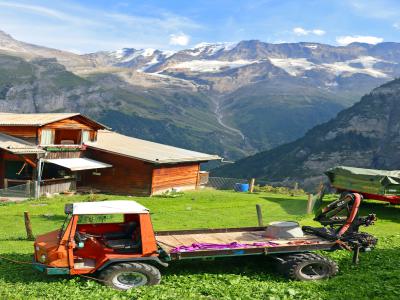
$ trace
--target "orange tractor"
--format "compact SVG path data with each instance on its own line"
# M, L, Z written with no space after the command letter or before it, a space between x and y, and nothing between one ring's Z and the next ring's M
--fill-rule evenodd
M49 275L67 274L72 275L90 275L116 289L126 290L140 286L157 284L161 281L160 267L166 267L175 260L232 257L255 255L267 255L274 258L284 273L293 279L304 280L311 280L327 278L336 274L338 270L336 263L331 260L311 252L318 250L332 251L345 248L354 250L356 256L360 250L368 250L375 245L376 239L364 233L358 233L358 226L372 223L373 217L346 216L341 222L337 217L327 217L326 210L320 218L321 222L325 217L325 227L331 218L330 229L303 227L300 236L271 237L266 235L269 227L229 228L154 232L148 209L133 201L117 201L87 202L67 204L65 208L66 218L61 229L38 236L34 244L34 264L35 268ZM349 196L346 205L351 210L359 204L353 196ZM97 223L99 216L108 216L107 222ZM348 217L353 217L348 225ZM345 208L342 200L339 204ZM120 220L113 220L118 216ZM336 224L341 224L338 229ZM336 212L339 206L334 208Z

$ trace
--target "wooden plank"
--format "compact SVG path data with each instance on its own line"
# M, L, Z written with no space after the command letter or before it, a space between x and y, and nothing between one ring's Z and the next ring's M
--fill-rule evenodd
M222 239L218 238L218 233L213 233L215 234L198 234L192 235L190 236L198 242L196 243L211 243L218 244L226 242Z
M83 157L85 150L80 150L82 151L71 151L65 152L67 151L51 152L47 152L46 157L46 159L53 159L72 158L78 158Z
M36 138L37 134L37 132L36 127L32 126L0 126L0 132L17 137L34 138Z
M274 240L269 239L263 235L261 231L244 231L242 232L221 232L197 234L183 234L160 236L156 236L156 240L160 242L162 248L169 253L173 248L181 246L189 246L195 243L228 244L235 242L242 244L252 244L258 242L272 242L276 245L271 245L248 247L244 249L249 252L253 251L254 253L258 252L263 253L264 249L271 249L267 251L277 252L282 251L287 252L314 247L316 249L327 249L331 247L333 243L315 236L307 235L301 238ZM193 253L213 253L213 255L222 255L227 251L234 251L232 250L200 250ZM190 253L189 256L193 256Z
M267 227L237 227L235 228L226 228L206 229L200 229L180 230L161 231L157 231L156 234L157 236L168 235L190 234L203 233L210 233L231 232L258 232L265 231Z
M181 164L170 166L165 165L154 168L153 173L152 184L152 188L153 192L164 190L169 188L185 186L192 186L196 187L198 182L199 167L199 163L185 163Z
M42 127L44 129L76 129L93 130L94 128L85 124L84 123L74 119L66 119L48 124Z
M195 236L189 235L181 235L179 236L172 236L175 238L179 241L180 244L185 245L190 245L194 243L198 243L200 242L193 237Z

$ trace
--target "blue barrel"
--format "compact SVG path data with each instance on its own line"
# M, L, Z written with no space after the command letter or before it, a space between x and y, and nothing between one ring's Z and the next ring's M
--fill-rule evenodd
M235 186L234 190L238 192L248 192L249 190L249 184L245 183L247 184L240 183L236 183Z

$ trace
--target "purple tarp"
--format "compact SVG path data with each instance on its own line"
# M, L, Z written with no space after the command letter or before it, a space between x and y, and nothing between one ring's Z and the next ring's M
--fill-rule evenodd
M261 247L273 247L279 245L279 244L272 242L258 242L250 244L242 244L235 242L231 242L233 243L226 244L222 244L202 243L195 243L189 246L182 246L176 247L170 251L172 253L189 252L193 252L201 250L213 250L234 249L240 248Z

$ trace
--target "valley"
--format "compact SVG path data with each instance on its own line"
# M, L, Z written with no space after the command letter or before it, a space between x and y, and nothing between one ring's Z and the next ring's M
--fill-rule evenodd
M53 111L79 111L102 121L120 132L155 141L200 151L212 152L234 160L296 140L313 127L334 118L337 113L357 102L360 97L374 88L400 75L400 43L381 43L376 45L353 43L346 46L333 46L315 43L291 43L273 44L252 40L235 43L202 43L193 48L173 52L154 49L141 49L125 48L114 51L103 51L81 55L26 43L16 40L4 32L0 32L0 110L5 111L24 112Z

